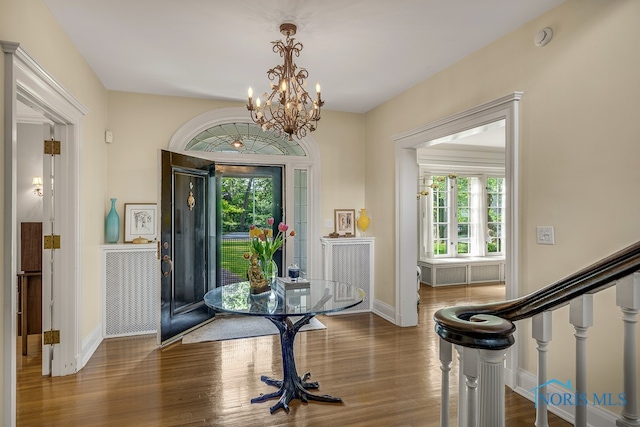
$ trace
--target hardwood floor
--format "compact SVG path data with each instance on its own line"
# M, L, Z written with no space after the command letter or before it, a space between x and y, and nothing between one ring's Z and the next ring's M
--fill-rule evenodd
M28 357L18 356L18 377L17 412L18 426L339 426L439 426L440 376L437 341L433 328L432 314L437 308L464 303L477 303L504 299L504 287L499 285L434 288L422 286L418 327L400 328L371 313L318 317L328 329L299 333L295 344L298 373L311 372L311 379L320 382L319 393L343 397L343 404L292 401L290 412L268 413L273 401L251 404L250 398L276 390L259 381L260 375L281 376L280 350L277 336L183 345L179 342L162 349L155 348L155 337L148 337L105 340L85 367L77 375L51 378L41 376L37 337L32 335ZM508 390L506 397L507 427L534 426L535 415L533 403ZM452 368L452 405L450 413L455 426L457 398L457 363ZM550 413L550 427L571 425Z

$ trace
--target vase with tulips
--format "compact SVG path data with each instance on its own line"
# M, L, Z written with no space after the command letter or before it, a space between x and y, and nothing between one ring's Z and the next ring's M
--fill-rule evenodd
M278 224L277 231L274 237L273 227L274 217L267 220L268 227L261 228L251 224L249 232L250 242L250 253L245 254L245 258L253 262L249 269L249 279L253 290L266 290L266 287L273 285L278 275L278 270L277 265L273 259L275 252L282 247L287 238L295 236L295 230L290 230L288 225L282 222ZM257 261L263 277L258 276L254 262Z

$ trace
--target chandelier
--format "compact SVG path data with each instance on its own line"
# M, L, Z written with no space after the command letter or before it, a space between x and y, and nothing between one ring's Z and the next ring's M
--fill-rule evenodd
M263 106L259 97L253 102L253 90L248 88L248 101L247 108L250 112L252 120L264 130L274 129L281 137L287 135L290 142L294 137L301 138L309 132L316 130L317 123L320 119L321 108L324 104L321 98L320 85L316 84L317 97L313 101L305 89L308 73L306 69L297 67L293 60L293 56L299 57L303 45L290 36L296 35L297 26L291 23L280 24L280 31L286 38L285 44L280 40L272 42L274 52L279 54L284 60L284 65L278 65L267 72L271 88L271 94L264 93L265 102Z

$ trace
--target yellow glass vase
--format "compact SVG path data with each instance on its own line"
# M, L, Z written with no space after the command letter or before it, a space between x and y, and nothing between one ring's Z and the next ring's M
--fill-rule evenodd
M366 208L362 208L357 223L358 228L361 230L362 236L364 236L366 231L369 226L370 222L370 218L367 216L366 212Z

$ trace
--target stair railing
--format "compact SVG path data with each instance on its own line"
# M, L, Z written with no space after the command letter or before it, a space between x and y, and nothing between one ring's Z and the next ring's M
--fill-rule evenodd
M576 348L576 372L575 397L586 396L586 332L593 322L593 294L615 285L617 304L621 309L623 324L623 350L624 406L616 425L622 427L639 426L636 354L636 327L637 315L640 310L640 272L640 241L546 287L518 299L474 306L457 306L440 309L434 315L435 329L440 338L440 359L442 378L441 427L449 427L449 379L454 345L458 353L460 377L458 396L458 427L505 427L505 397L504 364L506 351L514 342L515 322L532 317L532 336L537 341L538 359L538 372L536 394L536 427L547 427L547 403L545 398L547 387L546 347L551 339L551 312L570 303L570 321L575 328ZM587 426L587 405L575 405L575 426Z

